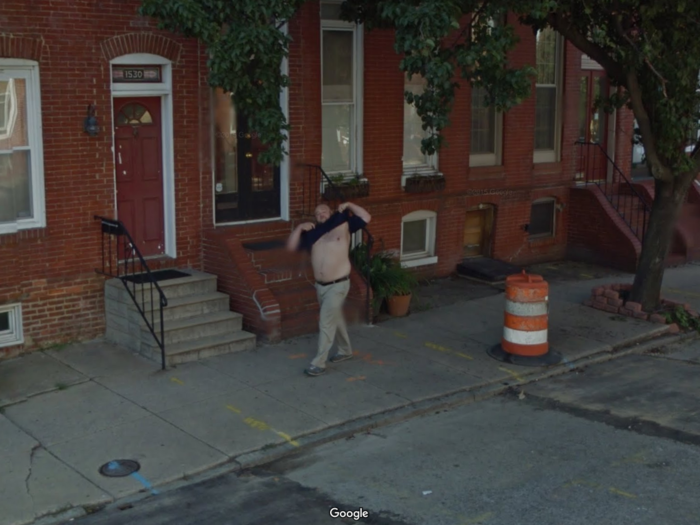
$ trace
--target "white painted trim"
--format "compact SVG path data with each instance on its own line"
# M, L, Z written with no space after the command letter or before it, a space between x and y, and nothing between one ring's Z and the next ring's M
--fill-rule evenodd
M418 259L412 259L401 261L401 266L404 268L410 268L429 265L437 264L438 260L438 256L434 256L430 257L426 257Z
M24 344L23 325L21 302L16 304L13 304L0 306L0 314L9 313L9 322L10 328L6 331L0 332L0 348Z
M281 219L285 221L290 221L290 161L291 146L289 134L287 132L283 132L286 138L286 146L288 153L284 157L280 165L280 211ZM280 104L287 123L289 123L289 87L284 87L280 95ZM289 61L286 56L282 62L281 69L283 75L289 75ZM286 36L288 33L288 25L286 22L282 27L282 31Z
M232 226L238 226L242 225L262 223L278 221L283 220L287 221L289 219L285 219L282 217L275 217L271 218L259 219L239 221L220 223L215 223L214 225L215 227Z
M174 116L172 86L172 62L161 56L141 53L121 56L110 61L110 79L112 94L112 98L141 97L161 97L161 127L162 149L163 185L164 240L165 246L163 255L175 259L177 258L176 206L174 146ZM162 65L162 78L163 82L150 84L121 84L112 82L112 68L114 64L126 65L131 64L153 64ZM116 216L117 204L116 179L116 161L114 167L114 207ZM112 128L112 149L113 155L116 150L114 128ZM114 113L114 104L112 99L112 116Z
M409 264L413 261L429 259L435 256L436 235L437 213L429 210L417 210L402 217L401 226L401 241L399 253L401 262ZM422 221L426 220L426 249L422 252L406 256L403 253L404 225L407 222Z
M22 78L26 80L27 86L27 128L30 155L32 210L34 216L30 219L20 219L12 222L0 224L0 234L15 233L20 230L40 228L46 227L45 185L42 112L39 65L36 61L20 59L8 59L0 58L0 78L5 73L9 73L12 78Z

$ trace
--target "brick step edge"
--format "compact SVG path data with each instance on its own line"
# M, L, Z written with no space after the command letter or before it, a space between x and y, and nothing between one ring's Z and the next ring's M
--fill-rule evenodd
M591 294L591 298L584 301L583 305L607 312L635 318L659 324L670 324L670 333L676 333L680 332L680 328L677 323L673 323L662 314L651 312L646 312L642 310L642 304L626 300L625 297L632 289L632 284L609 284L593 288ZM661 298L661 304L665 306L675 308L680 307L691 317L700 319L700 314L695 310L693 310L690 304Z

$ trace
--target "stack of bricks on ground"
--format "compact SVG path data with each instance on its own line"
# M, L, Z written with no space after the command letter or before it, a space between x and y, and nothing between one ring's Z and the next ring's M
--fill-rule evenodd
M665 316L660 313L648 312L643 311L640 303L624 300L632 288L632 284L610 284L593 288L591 298L584 301L585 305L609 312L629 316L661 324L672 323ZM689 304L682 303L665 299L661 299L662 306L661 311L667 311L679 307L683 308L688 315L696 318L700 317L699 313L691 308Z

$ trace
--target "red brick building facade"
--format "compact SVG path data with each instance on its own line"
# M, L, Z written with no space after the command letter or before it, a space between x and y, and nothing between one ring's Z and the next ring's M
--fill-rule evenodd
M397 251L405 264L428 276L449 276L465 256L484 256L519 264L564 259L571 229L570 196L577 170L576 140L595 134L619 166L630 166L632 121L625 111L607 117L590 113L590 93L604 75L579 52L551 35L536 36L510 15L521 41L511 57L513 65L537 64L541 76L529 99L502 116L481 107L468 85L459 89L445 138L448 145L434 158L424 158L415 150L417 125L403 98L404 89L420 89L419 83L406 84L390 31L369 32L337 21L334 7L309 0L287 26L293 41L285 68L292 84L280 99L291 126L286 160L278 169L257 165L252 155L258 148L241 118L233 118L228 99L208 87L205 50L197 41L158 31L153 21L137 16L138 1L109 0L64 2L5 0L0 6L0 355L8 357L57 343L101 336L105 327L104 278L95 273L103 255L97 215L128 221L152 268L190 268L218 275L219 289L231 296L231 309L243 314L246 328L272 340L314 330L314 295L293 279L283 286L270 262L250 251L250 243L284 238L306 213L308 199L321 203L320 189L309 185L311 165L321 165L330 176L356 174L369 185L369 194L354 200L372 213L371 231L379 248ZM100 131L93 137L83 129L88 106L93 106ZM419 194L406 190L421 177L432 177L437 186ZM361 277L353 274L355 295L362 300ZM143 173L138 181L131 180L126 166Z

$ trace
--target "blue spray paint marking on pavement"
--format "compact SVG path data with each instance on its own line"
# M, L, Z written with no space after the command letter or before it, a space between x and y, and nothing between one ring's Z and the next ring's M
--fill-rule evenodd
M564 364L565 362L571 370L572 369L574 368L574 365L565 357L563 357Z
M148 489L150 490L153 495L158 495L158 491L152 487L152 485L142 476L139 473L135 472L130 475L136 479Z

